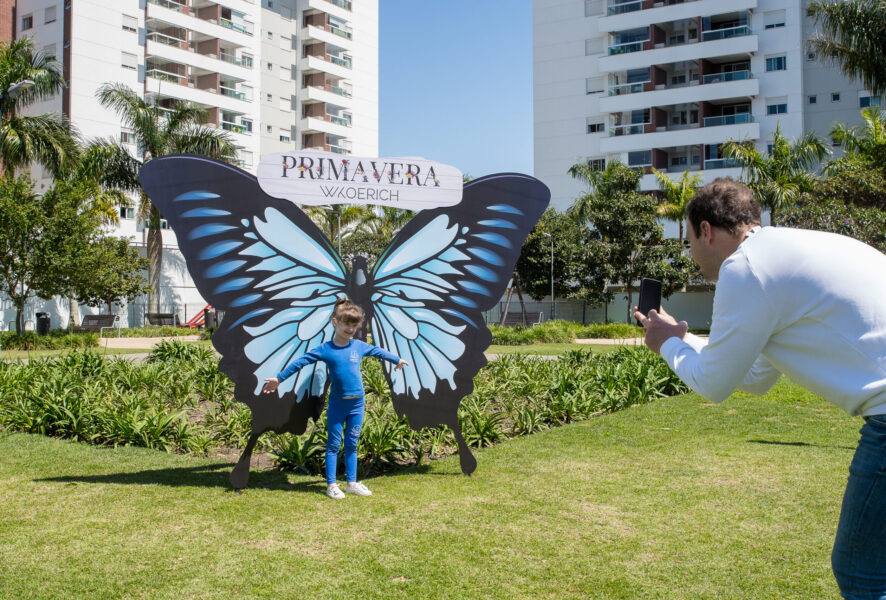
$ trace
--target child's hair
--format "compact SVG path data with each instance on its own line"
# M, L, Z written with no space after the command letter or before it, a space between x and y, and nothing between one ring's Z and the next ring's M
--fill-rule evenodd
M347 298L339 298L336 303L334 308L332 317L343 323L358 325L362 324L365 318L364 310Z

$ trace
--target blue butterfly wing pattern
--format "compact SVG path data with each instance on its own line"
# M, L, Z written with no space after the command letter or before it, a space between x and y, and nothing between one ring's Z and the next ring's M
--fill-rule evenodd
M321 362L307 367L280 385L278 395L261 395L263 379L273 377L289 362L333 337L330 319L337 297L344 294L348 271L326 238L304 213L291 202L270 197L262 191L253 176L233 166L197 156L175 155L151 160L141 170L140 177L145 191L172 227L198 291L213 306L226 312L212 343L222 356L219 368L235 382L235 398L247 404L253 412L253 435L270 430L303 433L314 401L324 395L327 382L326 366Z
M511 277L524 240L548 205L550 194L546 186L532 177L515 174L501 174L480 178L465 184L462 202L454 206L422 211L403 228L376 263L370 275L371 295L371 329L376 343L409 362L411 366L395 372L388 362L385 367L397 413L406 414L414 428L444 424L457 428L457 408L461 398L473 391L473 378L486 362L484 352L492 339L481 313L498 303Z

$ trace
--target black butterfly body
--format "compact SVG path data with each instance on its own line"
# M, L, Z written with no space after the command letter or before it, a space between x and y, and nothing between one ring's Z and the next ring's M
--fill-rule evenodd
M540 181L522 174L491 175L466 184L461 204L419 212L396 236L372 268L359 256L349 271L329 241L294 203L265 195L253 176L235 167L203 157L176 155L151 160L139 173L143 187L174 230L197 289L215 307L225 310L225 317L212 342L222 356L219 368L235 382L235 398L249 406L253 415L252 438L231 477L235 488L246 487L251 449L260 434L267 431L303 433L315 401L324 396L328 382L324 363L312 364L281 384L278 395L261 395L262 380L275 375L297 357L332 338L331 311L337 299L346 295L365 310L373 342L409 362L410 366L398 371L383 363L397 414L406 415L412 428L449 424L459 441L462 469L470 474L476 465L461 435L456 414L460 399L473 391L473 378L486 361L483 353L492 339L481 313L498 303L511 275L523 241L549 203L549 191Z

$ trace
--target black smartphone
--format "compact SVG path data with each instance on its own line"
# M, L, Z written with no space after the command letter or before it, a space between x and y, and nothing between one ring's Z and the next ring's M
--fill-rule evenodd
M654 309L658 311L661 305L661 281L649 278L644 278L641 280L638 304L638 309L640 313L646 316L650 310Z

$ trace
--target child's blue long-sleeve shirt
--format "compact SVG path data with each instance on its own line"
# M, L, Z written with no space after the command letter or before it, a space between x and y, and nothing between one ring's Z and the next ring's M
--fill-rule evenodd
M281 382L286 379L305 366L321 361L326 363L331 385L330 400L364 396L364 391L360 369L361 361L364 356L369 356L381 358L395 364L400 363L400 358L385 350L359 340L351 339L346 346L338 346L331 340L315 348L288 365L284 370L277 374L277 379Z

